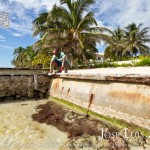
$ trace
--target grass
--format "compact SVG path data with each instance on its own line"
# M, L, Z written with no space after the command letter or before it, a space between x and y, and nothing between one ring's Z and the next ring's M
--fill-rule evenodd
M138 126L132 123L129 123L123 120L109 117L108 116L104 116L90 110L89 110L88 114L93 117L95 117L105 123L109 126L113 126L119 129L127 128L132 130L140 132L141 134L147 137L149 137L150 136L150 132L149 130ZM52 97L52 101L53 100L60 104L64 106L68 106L66 107L73 109L75 111L79 111L77 112L84 113L86 116L87 109L77 105L71 102L67 101L63 99L55 98L57 97Z

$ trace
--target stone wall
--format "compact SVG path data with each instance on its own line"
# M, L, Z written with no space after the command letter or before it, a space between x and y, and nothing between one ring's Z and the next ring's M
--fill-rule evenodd
M0 101L10 100L19 99L37 98L46 97L48 93L50 81L50 78L46 75L47 71L48 70L36 70L32 69L32 70L28 69L22 70L24 69L10 69L2 68L4 69L0 69Z

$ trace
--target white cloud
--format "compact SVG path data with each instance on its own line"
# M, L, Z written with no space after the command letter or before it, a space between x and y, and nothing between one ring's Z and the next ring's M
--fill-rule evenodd
M0 42L5 42L5 36L4 38L1 34L0 36Z
M14 49L14 47L4 45L0 45L0 47L8 49Z
M119 26L123 27L133 22L138 23L136 24L143 23L145 27L146 26L150 26L150 21L149 23L150 15L150 0L106 0L100 0L96 1L96 4L91 7L91 10L95 12L95 16L98 21L105 26L116 28L114 27Z
M10 3L17 3L23 5L24 8L29 9L31 8L36 9L41 9L41 7L44 7L48 10L50 10L55 3L58 4L59 4L59 0L25 0L27 1L23 0L9 0Z
M0 39L0 42L5 42L5 40L4 39Z
M96 0L96 4L92 5L88 11L91 11L95 12L95 16L97 21L100 26L106 26L112 29L117 27L118 26L124 27L125 26L133 22L138 23L144 23L144 26L150 26L150 21L149 23L150 15L150 0ZM38 15L40 13L46 10L49 11L55 3L59 5L59 0L6 0L4 1L0 1L0 9L9 13L10 21L10 30L14 31L15 32L14 37L15 35L19 36L23 35L32 34L32 22Z
M6 1L0 1L0 10L7 12L8 12L10 21L9 26L9 30L19 33L17 34L13 34L14 36L18 35L17 36L30 34L31 36L32 32L32 22L38 15L40 13L47 10L48 11L51 9L54 4L59 2L59 0L8 0Z
M13 36L17 37L21 37L22 35L23 34L16 33L12 33Z
M4 39L6 38L0 35L0 39Z

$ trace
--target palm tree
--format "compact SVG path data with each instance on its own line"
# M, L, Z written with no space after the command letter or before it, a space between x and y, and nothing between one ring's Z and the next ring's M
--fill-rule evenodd
M135 57L138 53L142 55L149 55L150 53L150 48L145 44L148 42L150 42L150 35L148 33L150 28L148 27L142 28L141 30L141 26L144 24L139 24L138 27L135 23L131 23L133 24L129 24L126 28L125 26L125 40L123 46L125 47L123 53L123 54L127 54L125 53L130 52L131 55L135 55Z
M124 57L126 58L133 57L135 54L135 57L138 53L142 55L149 55L150 53L150 48L145 44L148 42L150 42L150 36L148 35L149 29L148 27L141 29L142 24L139 24L138 26L134 23L131 24L124 28L124 30L119 28L119 27L113 31L112 31L108 29L107 30L109 34L110 35L105 34L104 33L103 38L108 45L105 50L104 56L106 57L104 58L109 58L115 60L120 60L124 58Z
M106 44L108 45L105 50L104 55L105 59L109 58L115 60L121 60L122 58L122 53L124 48L122 44L124 40L124 32L119 26L118 28L113 31L112 31L108 29L106 30L109 32L109 36L108 34L104 34L103 36L103 40L104 39Z
M96 46L96 42L99 42L101 37L99 31L102 31L102 28L97 27L93 27L93 26L97 26L97 23L92 12L87 13L84 17L83 14L87 9L88 7L89 6L95 2L94 0L79 0L75 1L67 0L60 0L61 4L61 6L56 6L55 4L52 10L49 14L50 21L53 17L53 21L57 22L56 27L47 29L47 30L43 37L43 41L45 42L45 45L57 46L62 47L67 46L68 52L68 54L72 48L74 50L76 54L81 55L87 67L89 67L89 65L87 55L88 55L87 50L88 48L88 52L92 53L95 51L97 51ZM64 3L67 7L63 7Z
M41 14L39 14L39 16L32 22L33 24L33 36L41 35L39 36L42 37L46 30L47 29L46 24L47 19L48 15L48 14L49 13L45 12Z
M14 55L14 59L12 60L12 64L16 67L24 68L26 67L31 68L32 66L32 61L34 60L35 52L33 50L32 46L29 46L25 48L21 47L19 47L14 50L14 54L12 55Z
M24 66L30 68L32 68L32 61L33 61L36 54L34 51L32 46L29 46L25 48L24 60L25 62Z
M14 51L13 56L14 54L14 60L13 58L12 63L14 66L23 68L25 63L24 59L25 53L25 49L24 48L20 46L21 47L16 48Z
M49 63L51 58L48 53L38 52L40 53L37 53L32 62L32 65L37 68L37 67L42 66L40 67L44 69L45 68L49 68Z

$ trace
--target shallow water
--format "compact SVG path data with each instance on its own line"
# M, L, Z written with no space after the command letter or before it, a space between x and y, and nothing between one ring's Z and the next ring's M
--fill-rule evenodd
M39 123L32 120L31 115L37 112L35 108L40 104L44 104L49 100L42 100L34 101L36 100L31 100L29 101L22 101L14 102L0 103L0 149L3 150L57 150L63 143L67 141L67 134L60 131L55 127L50 125L42 124Z

